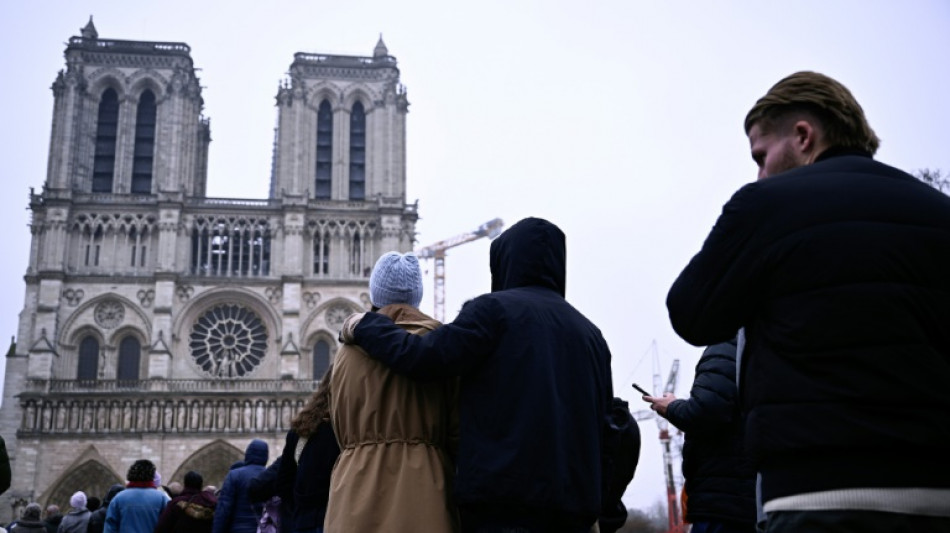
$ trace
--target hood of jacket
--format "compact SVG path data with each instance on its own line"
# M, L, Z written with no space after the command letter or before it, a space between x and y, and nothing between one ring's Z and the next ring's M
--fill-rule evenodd
M267 443L265 441L258 439L253 439L246 448L244 464L249 464L266 465L268 460L268 454L269 452Z
M392 304L379 310L380 313L389 317L398 325L413 333L418 334L438 328L441 324L418 309L407 304Z
M492 292L527 286L540 286L556 291L563 297L565 293L566 263L566 248L565 235L557 226L546 220L538 218L525 218L512 226L490 244L490 266L492 277Z
M118 493L125 489L124 485L120 484L113 484L108 491L106 495L101 504L100 508L107 508L109 503L110 503Z

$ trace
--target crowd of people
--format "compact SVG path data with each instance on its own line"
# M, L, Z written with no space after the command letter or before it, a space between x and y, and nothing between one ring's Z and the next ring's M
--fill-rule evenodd
M673 327L685 341L704 348L688 398L644 395L651 408L684 432L685 515L695 533L838 531L950 531L950 393L950 199L905 173L872 159L880 142L848 88L819 73L798 72L778 82L753 106L744 123L759 176L732 196L702 247L671 287L666 301ZM490 249L491 291L465 303L454 322L442 324L419 311L423 278L415 255L389 252L379 258L370 276L371 311L347 317L340 333L342 348L303 410L295 416L278 459L268 465L268 444L255 438L217 491L203 487L200 473L188 472L180 492L162 490L152 462L139 459L128 470L127 484L114 486L97 507L81 491L73 495L67 515L29 503L10 532L295 533L393 531L488 533L577 533L617 531L626 515L620 498L637 469L639 433L626 404L614 395L610 351L600 330L566 300L566 236L548 220L526 217L493 241Z

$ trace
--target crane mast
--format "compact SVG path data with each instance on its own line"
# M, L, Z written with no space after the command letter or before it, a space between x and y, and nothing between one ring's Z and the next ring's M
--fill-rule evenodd
M664 470L667 488L668 510L669 533L681 533L685 530L682 513L679 504L673 468L673 460L671 446L671 439L668 420L657 415L656 419L659 427L659 439L663 448ZM663 393L673 393L677 383L679 364L679 360L674 358Z
M673 465L672 439L669 429L669 423L665 418L650 410L640 410L633 414L637 420L644 420L650 418L656 419L663 456L663 464L666 486L668 510L668 533L683 533L685 529L683 513L680 508ZM678 381L679 359L673 360L667 379L664 385L660 373L659 355L654 341L652 346L654 370L653 381L653 397L661 397L666 393L674 393Z
M493 239L501 233L504 223L499 217L482 224L474 230L451 237L418 249L415 253L421 259L434 259L434 273L433 277L434 287L433 297L434 305L433 317L440 322L445 322L445 259L447 250L454 247L476 240L483 237Z

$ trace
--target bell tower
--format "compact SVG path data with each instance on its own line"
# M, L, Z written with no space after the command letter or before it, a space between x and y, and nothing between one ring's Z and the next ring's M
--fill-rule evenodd
M190 54L190 47L183 43L101 40L91 18L79 35L69 39L65 52L66 69L59 72L53 85L54 109L46 192L58 198L70 198L73 194L154 195L176 197L205 195L207 154L210 137L209 122L201 117L202 106L201 91Z

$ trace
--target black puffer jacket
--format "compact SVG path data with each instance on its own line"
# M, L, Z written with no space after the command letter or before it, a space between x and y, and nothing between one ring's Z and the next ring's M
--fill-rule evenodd
M491 244L492 292L465 303L456 320L424 336L410 335L382 314L367 313L355 330L356 340L368 353L403 374L424 380L461 376L460 403L460 435L455 492L464 516L492 517L498 522L544 530L564 526L591 527L601 507L601 438L604 418L613 401L609 350L600 330L564 299L566 250L564 234L554 225L541 219L529 218L516 223Z
M691 522L704 521L727 522L740 525L751 531L756 520L755 485L756 472L749 457L743 450L743 420L740 413L736 383L736 343L731 342L710 346L704 351L696 367L695 376L688 399L676 399L667 408L667 420L685 433L682 467L688 499L686 519Z
M672 286L667 301L673 327L689 343L705 345L724 341L745 325L748 340L741 364L740 400L748 414L747 449L760 461L764 501L791 494L856 487L950 487L950 396L947 392L950 381L950 199L907 174L864 156L825 152L820 161L745 186L732 197L703 246Z

